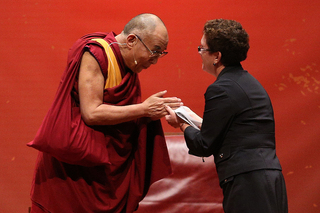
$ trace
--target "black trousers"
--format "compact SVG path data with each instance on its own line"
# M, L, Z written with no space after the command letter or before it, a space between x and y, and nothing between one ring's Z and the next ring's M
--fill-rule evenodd
M285 182L281 171L277 170L258 170L250 172L241 174L229 178L225 181L220 184L223 190L224 199L223 202L223 206L225 213L287 213L288 211L287 196Z

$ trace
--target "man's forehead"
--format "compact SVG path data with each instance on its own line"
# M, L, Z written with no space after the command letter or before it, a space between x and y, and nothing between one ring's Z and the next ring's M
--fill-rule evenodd
M165 34L154 34L150 36L148 40L149 40L149 42L154 49L160 49L167 48L168 42L168 36Z
M156 39L153 39L155 40L152 40L152 45L155 50L157 50L166 49L168 44L168 40L160 39L162 40L158 39L160 40Z

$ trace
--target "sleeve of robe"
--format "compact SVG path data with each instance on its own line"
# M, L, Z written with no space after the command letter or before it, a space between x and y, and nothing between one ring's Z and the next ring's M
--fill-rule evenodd
M71 92L78 74L82 56L86 48L88 41L85 39L80 39L70 50L68 56L68 64L61 79L54 101L36 135L35 139L29 143L27 145L52 155L62 161L68 163L88 166L105 164L109 164L108 152L105 145L104 135L101 131L96 131L85 124L81 118L79 107L74 107L74 101L71 96Z

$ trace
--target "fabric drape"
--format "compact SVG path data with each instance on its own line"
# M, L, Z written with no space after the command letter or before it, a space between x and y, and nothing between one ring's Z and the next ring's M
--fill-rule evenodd
M51 212L102 212L133 212L146 194L151 184L171 173L171 167L163 132L160 120L150 122L148 118L143 118L115 125L103 126L88 126L82 121L79 105L79 97L77 91L77 79L81 58L85 50L89 51L97 60L101 68L102 73L107 80L108 76L108 62L106 54L101 44L91 38L103 38L109 43L116 42L114 33L96 33L85 36L76 42L69 52L67 68L64 73L54 101L39 130L34 140L27 145L41 151L37 159L36 170L31 192L32 200ZM119 85L104 90L104 103L120 106L141 103L140 81L137 74L125 67L118 45L114 43L110 45L117 59L121 72L122 80Z

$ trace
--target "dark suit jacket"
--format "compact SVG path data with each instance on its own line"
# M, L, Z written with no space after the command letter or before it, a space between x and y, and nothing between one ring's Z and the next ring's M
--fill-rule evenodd
M275 151L275 127L273 110L270 99L267 93L260 83L250 74L242 68L240 64L237 66L227 67L220 73L215 82L208 87L205 96L205 108L201 130L199 131L189 126L184 133L185 138L190 154L206 157L213 154L215 159L216 167L220 182L232 176L246 172L262 169L275 169L282 170Z

